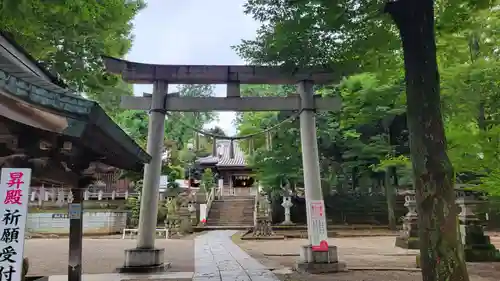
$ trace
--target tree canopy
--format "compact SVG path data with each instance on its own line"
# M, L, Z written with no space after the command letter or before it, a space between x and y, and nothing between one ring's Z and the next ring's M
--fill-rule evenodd
M144 1L138 0L86 1L82 0L70 1L45 1L35 0L31 1L5 0L0 3L0 29L11 34L15 40L37 60L55 74L60 75L63 81L71 88L99 102L109 113L113 114L118 106L119 96L132 94L131 88L122 82L118 77L106 74L103 67L101 56L106 55L117 57L123 57L130 49L132 42L132 20L135 16L145 5Z

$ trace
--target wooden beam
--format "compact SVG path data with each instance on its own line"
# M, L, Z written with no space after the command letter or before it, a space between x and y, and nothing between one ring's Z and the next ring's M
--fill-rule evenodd
M238 83L228 83L227 86L227 92L226 96L229 97L240 97L240 84Z
M0 157L0 168L32 168L32 177L37 180L42 181L48 181L62 183L70 185L74 185L77 183L78 177L75 173L66 170L60 163L56 163L52 162L49 158L33 158L25 154L13 154L8 156Z
M218 111L291 111L300 109L300 98L296 95L285 97L167 97L165 110L170 111L197 112ZM140 110L149 110L151 106L151 97L123 96L121 100L121 107L125 109ZM339 97L325 97L315 96L315 109L323 111L339 111L341 107L341 102Z
M282 67L273 66L231 65L165 65L149 64L133 62L111 57L103 56L105 67L108 72L121 75L125 82L140 84L151 84L155 81L160 80L168 81L169 84L225 84L233 82L237 82L241 84L295 84L301 81L310 80L317 84L331 84L339 81L348 73L343 73L320 67L307 68L286 70Z

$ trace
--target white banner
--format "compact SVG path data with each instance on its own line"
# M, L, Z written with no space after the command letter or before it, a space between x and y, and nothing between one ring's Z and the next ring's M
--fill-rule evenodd
M205 222L206 224L207 214L207 204L201 204L199 205L200 215L200 222L204 224Z
M309 204L309 209L311 216L311 222L312 234L312 251L328 251L328 241L326 218L325 213L324 200L311 200Z
M161 175L160 178L160 185L159 183L160 188L167 188L168 186L168 176L166 175Z
M0 280L5 281L20 281L22 270L24 243L25 229L28 206L30 181L31 179L31 169L13 168L4 168L1 170L0 187L0 214L2 218L0 224L0 229L1 233L0 240Z

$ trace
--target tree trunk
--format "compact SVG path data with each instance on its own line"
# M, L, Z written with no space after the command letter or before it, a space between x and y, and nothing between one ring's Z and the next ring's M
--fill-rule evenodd
M485 108L485 103L482 99L481 102L479 104L478 124L479 129L482 131L486 131L487 127L486 125Z
M424 281L460 281L469 280L458 229L457 208L455 203L454 180L454 174L452 166L446 152L446 142L441 114L440 101L439 76L436 59L436 49L434 29L434 0L397 0L386 3L386 10L391 16L399 29L403 47L405 68L408 125L410 134L410 146L417 203L420 243L420 263Z
M395 187L396 186L392 185L391 178L391 170L389 167L386 172L383 174L385 174L384 183L387 206L388 212L388 216L389 228L392 230L397 230L397 222L395 214Z

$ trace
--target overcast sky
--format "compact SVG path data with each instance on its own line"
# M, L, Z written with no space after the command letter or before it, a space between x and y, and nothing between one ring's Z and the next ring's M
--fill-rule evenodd
M145 9L135 18L133 33L135 37L132 48L127 57L128 60L147 63L166 64L245 64L231 48L232 45L236 45L243 39L253 39L258 25L252 18L243 14L243 5L246 0L213 0L209 1L197 0L149 0ZM232 135L236 132L232 122L236 114L229 112L219 113L219 121L215 123L225 130L228 134ZM152 85L135 85L134 90L135 95L140 95L144 92L152 92ZM225 86L220 85L216 87L216 96L225 96ZM168 90L172 93L176 89L172 87Z

